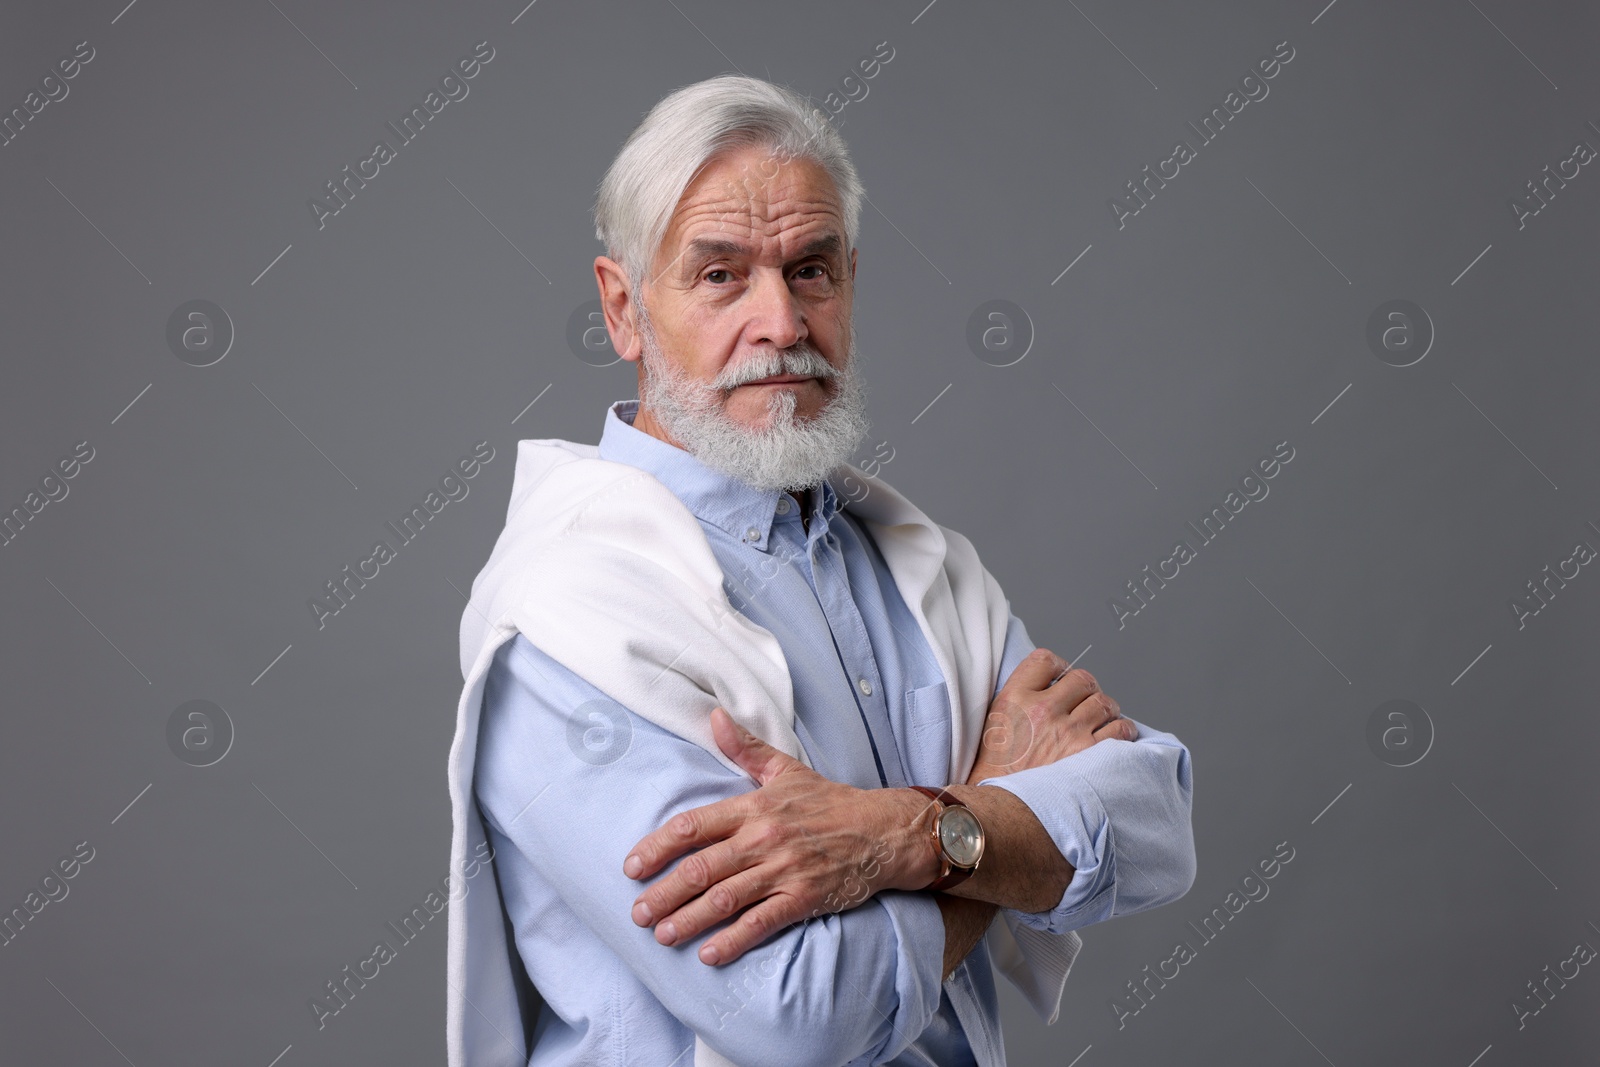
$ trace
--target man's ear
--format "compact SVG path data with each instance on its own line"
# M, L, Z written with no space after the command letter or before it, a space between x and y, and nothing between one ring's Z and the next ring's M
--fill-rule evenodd
M853 282L855 278L857 262L857 249L852 247L850 255L850 275Z
M615 351L621 359L637 362L642 354L642 340L636 326L634 297L627 274L617 262L605 256L600 256L593 262L605 323Z

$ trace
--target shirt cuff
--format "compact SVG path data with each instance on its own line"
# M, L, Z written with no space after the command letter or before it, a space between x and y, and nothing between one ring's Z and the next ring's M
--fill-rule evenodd
M1045 1025L1053 1025L1058 1019L1064 986L1073 963L1082 947L1081 937L1075 930L1060 934L1051 934L1023 925L1018 911L1007 910L1002 912L1005 921L992 926L988 934L991 957L995 965L1015 986Z
M1026 926L1046 933L1059 934L1111 918L1116 899L1115 852L1111 824L1100 798L1089 779L1072 766L1072 756L1056 762L980 781L978 785L991 785L1006 789L1025 803L1046 830L1055 846L1076 871L1056 906L1038 913L1004 909ZM1137 743L1107 738L1096 745L1124 745Z

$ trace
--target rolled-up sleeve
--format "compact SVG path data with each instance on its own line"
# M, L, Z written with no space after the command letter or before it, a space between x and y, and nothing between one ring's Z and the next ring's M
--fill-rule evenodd
M1192 770L1189 750L1177 737L1124 715L1138 727L1137 741L1107 739L1053 763L983 780L980 784L1005 788L1024 801L1076 872L1056 906L1044 912L1014 912L1027 927L1058 934L1120 915L1131 914L1177 900L1193 885L1196 867L1192 823ZM1003 680L1034 647L1014 615L1001 672Z
M944 933L942 913L930 894L885 891L853 910L808 920L780 932L734 963L714 968L699 961L698 949L721 925L679 945L664 947L630 918L633 901L648 883L626 878L621 866L632 845L679 812L748 792L755 783L729 770L705 750L632 714L518 635L497 656L487 683L474 790L496 846L494 861L512 927L535 985L558 983L578 990L598 976L564 970L545 940L544 958L528 959L538 916L528 904L535 884L549 887L676 1019L719 1052L739 1063L878 1063L898 1056L926 1027L940 1005Z

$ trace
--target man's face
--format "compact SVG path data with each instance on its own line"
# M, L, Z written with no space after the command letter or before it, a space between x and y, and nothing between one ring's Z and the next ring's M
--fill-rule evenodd
M783 160L764 148L747 148L723 154L706 167L681 197L641 294L631 294L639 343L618 344L623 357L640 359L640 411L634 426L684 448L704 461L760 487L802 488L816 483L853 452L867 430L863 389L855 365L851 323L854 253L846 254L841 203L825 170L808 160ZM609 272L600 272L603 298Z

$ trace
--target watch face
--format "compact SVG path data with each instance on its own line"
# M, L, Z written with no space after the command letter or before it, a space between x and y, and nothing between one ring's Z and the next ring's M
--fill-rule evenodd
M941 816L938 827L940 843L953 865L966 868L974 867L981 857L983 849L983 830L975 815L966 807L947 807Z

